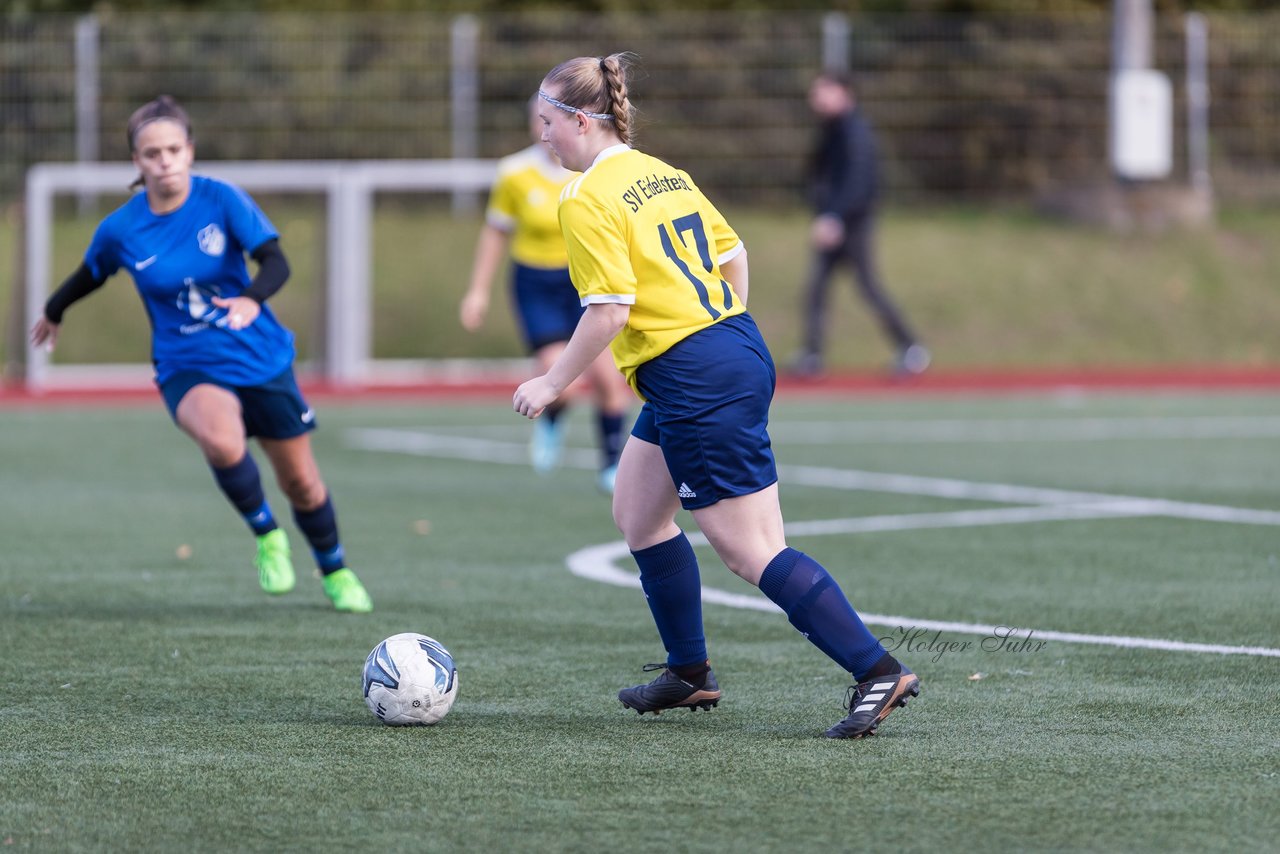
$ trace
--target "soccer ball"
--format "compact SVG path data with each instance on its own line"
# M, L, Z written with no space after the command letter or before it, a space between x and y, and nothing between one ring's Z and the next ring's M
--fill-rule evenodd
M371 651L363 667L362 689L366 705L383 723L396 726L435 724L446 716L458 694L458 673L451 654L437 641L425 635L409 632L394 635L384 640Z

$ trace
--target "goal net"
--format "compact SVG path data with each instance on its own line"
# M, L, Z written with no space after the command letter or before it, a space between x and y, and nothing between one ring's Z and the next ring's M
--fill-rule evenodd
M361 385L382 373L372 354L372 225L374 196L378 191L448 193L458 200L489 188L496 174L496 160L435 160L202 162L198 173L233 183L252 193L319 194L325 204L325 276L322 290L324 327L318 362L323 379L334 385ZM26 178L25 285L26 329L40 317L51 287L55 201L58 196L117 193L136 178L136 167L127 163L46 163L31 167ZM149 376L150 365L110 366L52 362L45 349L28 350L25 375L26 387L33 392L56 386L98 384L104 376Z

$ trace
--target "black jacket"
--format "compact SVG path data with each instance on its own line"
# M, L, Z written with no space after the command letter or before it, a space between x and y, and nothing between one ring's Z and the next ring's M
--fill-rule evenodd
M878 190L875 140L870 125L856 108L823 123L810 161L808 173L811 199L817 213L835 215L846 220L869 214L874 206Z

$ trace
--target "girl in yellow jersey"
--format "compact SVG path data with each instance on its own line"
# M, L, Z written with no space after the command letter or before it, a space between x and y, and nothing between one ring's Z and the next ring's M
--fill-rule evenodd
M575 175L561 165L541 138L541 122L532 103L529 116L535 144L500 161L477 248L469 287L459 309L462 326L473 333L482 325L490 302L491 283L509 244L512 261L512 299L523 336L541 374L550 368L570 338L583 311L569 275L567 252L557 218L560 189ZM594 392L602 458L598 482L603 491L612 492L623 439L623 418L632 395L608 354L603 354L586 369ZM531 464L543 474L558 465L563 452L564 434L559 416L564 406L558 403L551 405L536 423L530 446Z
M655 681L620 691L622 705L640 712L715 706L722 695L709 665L702 622L700 570L690 544L673 519L683 505L727 566L774 601L805 637L855 677L847 699L848 715L825 732L831 738L858 738L872 733L888 713L918 693L919 678L890 655L864 625L835 581L818 562L786 545L767 420L775 382L774 363L746 307L748 293L747 253L737 235L686 173L630 147L633 116L626 83L627 55L573 58L552 69L540 87L542 135L567 168L584 173L562 191L559 218L568 248L570 273L586 310L566 348L547 372L519 386L512 401L517 412L535 419L610 345L616 362L645 403L622 453L613 501L614 518L639 566L641 583L668 657Z

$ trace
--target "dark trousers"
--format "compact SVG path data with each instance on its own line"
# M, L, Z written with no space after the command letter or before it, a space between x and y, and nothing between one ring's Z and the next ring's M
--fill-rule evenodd
M861 295L875 313L880 325L900 351L917 342L901 313L883 288L874 260L873 245L874 215L868 214L845 221L845 239L841 245L831 250L815 251L804 295L804 348L807 353L822 354L824 344L826 308L830 283L836 268L844 260L852 265Z

